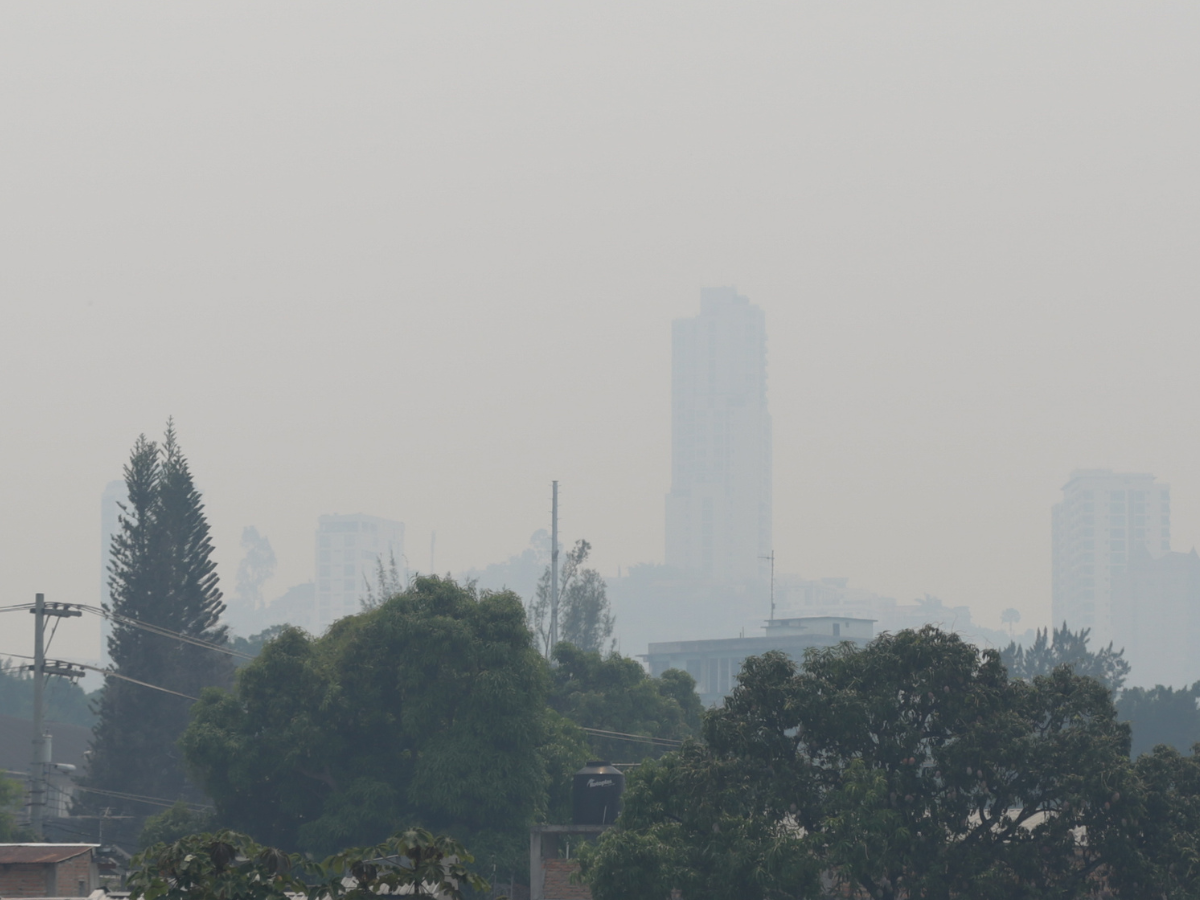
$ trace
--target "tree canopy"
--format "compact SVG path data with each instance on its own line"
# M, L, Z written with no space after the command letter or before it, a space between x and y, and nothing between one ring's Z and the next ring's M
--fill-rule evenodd
M1138 688L1125 688L1116 699L1117 716L1130 724L1132 731L1131 756L1137 757L1152 750L1156 745L1165 745L1182 752L1188 750L1200 740L1200 710L1196 707L1200 697L1200 681L1189 688L1175 689L1159 685L1152 689Z
M676 888L686 896L796 899L811 895L821 877L873 897L1072 897L1085 895L1108 866L1126 862L1136 854L1137 779L1128 760L1129 728L1118 722L1106 688L1063 667L1029 681L1009 679L996 651L979 651L956 636L930 627L877 638L864 649L846 645L811 652L802 667L776 652L748 660L726 705L705 715L703 739L642 767L630 777L622 817L583 858L596 900L659 898Z
M681 740L699 735L702 708L692 676L680 670L671 669L658 678L651 678L637 661L614 654L603 658L599 652L582 650L569 643L561 643L555 648L550 703L552 708L579 726L648 737ZM595 756L612 760L635 762L661 753L663 746L628 739L592 736Z
M1130 665L1124 658L1124 650L1115 650L1111 641L1107 647L1094 651L1089 648L1091 629L1085 628L1073 633L1064 621L1063 627L1052 630L1038 629L1033 645L1027 647L1011 642L1001 653L1001 658L1011 677L1029 680L1039 675L1047 675L1061 665L1069 665L1076 675L1094 678L1113 691L1120 691L1130 671Z
M549 784L562 782L587 750L579 731L547 710L547 666L534 648L521 601L515 594L482 592L436 577L419 577L404 591L371 610L339 620L319 639L289 628L268 644L254 662L239 670L233 692L207 691L196 706L194 719L181 742L189 764L217 808L218 821L285 848L324 853L350 843L368 843L411 823L442 831L469 842L489 864L519 867L527 856L527 826L547 809Z
M204 508L170 421L162 446L139 436L125 469L128 503L122 506L118 532L113 536L110 572L111 612L212 644L225 645L228 633L218 620L224 610ZM189 721L189 697L196 697L205 686L229 684L233 673L229 657L204 647L146 631L119 620L114 622L107 646L117 674L165 689L168 693L109 676L102 690L86 782L90 787L173 800L190 794L176 742ZM144 804L107 797L104 804L126 812L145 813Z
M559 606L560 640L571 644L584 651L604 651L611 637L615 623L607 596L605 580L596 570L584 568L591 549L590 543L581 539L565 555L559 579ZM545 654L550 655L551 569L548 565L539 580L535 597L530 604L528 613L530 628L538 637Z

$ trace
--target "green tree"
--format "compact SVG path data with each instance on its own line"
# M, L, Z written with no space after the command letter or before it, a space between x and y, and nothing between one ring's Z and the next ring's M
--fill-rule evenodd
M481 892L489 889L486 881L469 868L474 859L461 844L445 836L435 836L422 829L408 829L375 846L343 850L321 862L255 843L249 836L229 831L195 834L169 844L159 843L132 859L128 881L133 896L151 900L292 900L298 895L313 900L373 900L382 895L434 896L448 900L464 900L464 888Z
M227 643L226 628L217 622L223 610L207 520L172 423L168 425L162 447L139 436L125 470L129 504L122 507L119 530L113 538L109 580L113 613L214 644ZM187 782L176 742L188 724L190 702L205 686L230 684L233 664L225 654L150 632L118 620L114 623L107 647L118 674L166 689L175 695L114 678L106 678L101 695L86 784L106 790L170 799L196 795ZM146 813L145 805L106 796L104 803L126 814Z
M1027 648L1012 641L1001 653L1000 657L1011 677L1030 680L1038 675L1047 675L1061 665L1069 665L1076 675L1094 678L1114 692L1120 691L1130 670L1130 664L1123 658L1124 650L1115 650L1112 643L1096 652L1089 649L1090 629L1084 628L1077 632L1071 632L1064 621L1063 626L1050 632L1046 629L1037 630L1034 644Z
M1160 685L1152 689L1138 688L1125 688L1115 701L1119 719L1129 723L1132 730L1131 754L1135 758L1159 745L1169 746L1181 752L1187 750L1200 741L1200 709L1196 706L1200 700L1200 681L1189 688L1174 689Z
M280 624L271 626L258 633L245 638L238 636L232 636L230 643L230 649L247 656L254 657L258 655L266 644L283 633L289 626ZM234 657L234 664L238 667L244 666L249 660Z
M18 826L18 813L21 809L25 796L24 784L18 780L0 772L0 842L15 842L33 839L29 830Z
M551 707L579 726L655 738L681 740L699 735L702 708L692 676L680 670L670 670L658 678L651 678L637 661L614 654L602 658L598 652L582 650L568 643L559 643L553 656L558 665L552 670ZM608 738L592 736L595 756L615 760L633 762L662 753L662 746L625 738Z
M377 556L376 585L372 585L364 576L364 584L365 594L360 601L361 609L366 610L376 608L388 599L404 591L404 586L394 552L389 552L389 561L386 568L381 554Z
M1186 757L1172 748L1160 746L1136 759L1135 770L1141 783L1142 812L1137 829L1138 856L1126 865L1114 868L1109 874L1110 885L1119 891L1119 896L1136 897L1200 898L1200 761L1194 752Z
M539 750L552 729L562 738L562 728L546 720L547 668L534 647L520 599L512 593L481 593L447 579L420 577L406 590L375 609L339 620L320 639L291 628L266 645L256 661L239 670L233 692L206 691L180 744L194 773L216 805L220 821L286 848L321 853L351 843L370 843L410 822L466 839L486 863L520 873L527 865L527 827L547 806L547 759Z
M604 579L596 570L583 568L591 551L591 543L581 539L565 555L559 579L559 639L587 651L602 651L610 640L615 623L607 596ZM529 607L528 616L531 630L539 637L545 655L550 655L551 571L548 565L538 583L536 595Z
M173 806L147 818L138 837L138 845L143 850L159 844L169 844L191 835L211 831L215 824L212 809L196 809L178 800Z
M1120 865L1135 857L1134 835L1140 815L1136 778L1128 759L1129 728L1118 722L1106 688L1063 667L1029 682L1009 679L995 651L980 652L953 635L929 627L880 637L864 648L845 645L812 652L801 668L779 652L748 659L726 707L705 714L704 741L645 765L632 776L619 822L584 857L596 899L663 897L661 887L678 888L686 895L707 895L705 884L730 885L717 896L790 899L811 895L818 871L826 873L851 891L886 900L902 897L989 898L1084 897L1105 865ZM1086 829L1086 845L1075 838L1079 828Z

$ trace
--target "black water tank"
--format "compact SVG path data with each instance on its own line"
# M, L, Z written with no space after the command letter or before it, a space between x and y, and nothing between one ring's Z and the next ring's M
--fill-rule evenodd
M605 825L614 823L620 808L620 799L624 786L624 775L606 761L590 761L573 776L573 822L577 825Z

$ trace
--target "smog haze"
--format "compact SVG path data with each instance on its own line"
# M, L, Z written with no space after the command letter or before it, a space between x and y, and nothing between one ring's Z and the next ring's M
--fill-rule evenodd
M550 519L550 480L559 479L562 538L587 538L601 573L664 558L664 498L670 486L671 321L698 314L702 288L730 285L764 311L774 456L774 549L780 569L813 578L837 576L903 601L934 594L998 629L1002 609L1018 608L1023 626L1050 624L1050 510L1072 470L1083 466L1152 473L1171 487L1173 549L1200 544L1196 338L1200 8L1189 6L1006 3L1000 6L792 4L66 5L8 4L0 14L1 291L0 368L3 419L0 554L8 603L99 600L101 496L141 432L155 439L172 415L205 501L225 592L232 593L246 525L269 537L279 562L267 594L312 578L316 517L359 512L404 522L410 568L458 573L518 554ZM64 629L53 652L95 658L99 627L90 618ZM30 623L5 621L0 652L28 653Z

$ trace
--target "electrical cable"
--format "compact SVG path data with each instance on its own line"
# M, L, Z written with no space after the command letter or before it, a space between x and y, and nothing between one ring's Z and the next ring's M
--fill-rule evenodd
M52 627L51 633L45 644L43 652L48 652L50 648L58 626L63 617L59 616L54 616L55 620Z
M56 660L45 660L45 662L56 662L60 664L73 666L93 671L122 680L126 681L186 699L197 701L199 698L168 689L132 678L116 672L111 669L106 669L81 663ZM30 660L35 658L24 654L6 653L0 655Z
M114 622L141 629L148 632L177 639L193 645L251 661L254 657L231 649L227 647L167 629L161 626L154 625L129 617L124 616L99 608L83 604L70 604L77 608L102 617Z
M662 745L662 746L677 747L682 746L683 741L676 739L658 738L593 728L582 727L581 730L589 734L601 737L623 739Z
M171 801L164 798L158 798L124 792L99 789L80 786L76 786L76 790L105 796L110 796L120 799L130 800L170 808L180 801ZM205 811L213 809L213 807L201 804L190 803L186 801L182 801L192 811Z

